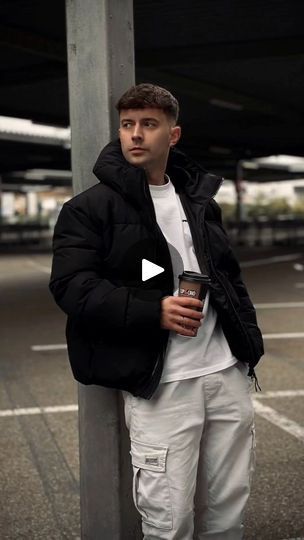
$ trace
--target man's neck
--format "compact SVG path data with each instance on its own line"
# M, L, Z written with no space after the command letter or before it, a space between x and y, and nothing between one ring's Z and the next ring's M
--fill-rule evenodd
M148 183L152 185L156 185L159 186L168 183L168 178L163 171L160 173L149 173L149 171L146 171L147 179L148 179Z

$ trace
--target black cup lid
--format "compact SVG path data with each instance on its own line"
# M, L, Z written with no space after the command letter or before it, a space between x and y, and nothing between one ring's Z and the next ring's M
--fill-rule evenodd
M191 281L209 283L211 282L211 280L208 275L202 274L196 272L190 271L185 271L177 277L180 279L182 279L186 281Z

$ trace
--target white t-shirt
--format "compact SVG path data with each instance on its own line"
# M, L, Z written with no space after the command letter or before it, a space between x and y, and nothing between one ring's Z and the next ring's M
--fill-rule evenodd
M175 331L170 331L163 372L160 383L197 377L222 370L235 364L237 360L232 354L214 309L209 302L209 291L204 306L205 316L202 320L202 325L198 329L197 336L192 338L178 335ZM174 186L168 177L168 183L158 186L149 184L150 191L154 205L157 221L168 243L172 245L179 253L183 260L184 270L193 271L201 273L194 249L190 229L179 196L175 191ZM176 267L175 258L171 256L174 275L174 296L178 296L178 275L181 269Z

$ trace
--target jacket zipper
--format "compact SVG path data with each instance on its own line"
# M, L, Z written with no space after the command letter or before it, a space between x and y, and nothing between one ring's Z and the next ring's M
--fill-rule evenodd
M213 273L225 292L228 299L232 308L237 319L243 334L245 337L249 347L250 353L251 358L253 359L252 348L246 332L243 326L243 324L236 310L228 290L226 289L225 285L220 277L216 271L211 258L210 256L209 243L209 238L206 243L206 247L208 252L208 260L210 261L210 265ZM205 238L208 236L204 234Z
M203 251L201 249L200 243L198 237L196 233L195 227L191 228L191 226L194 222L193 216L185 197L181 193L180 195L180 199L189 223L189 226L195 250L201 271L204 275L204 273L208 274L207 266L206 263Z
M188 206L188 202L186 198L182 192L180 198L183 207L189 222L189 225L194 246L196 252L200 268L202 273L208 274L208 268L203 251L201 249L199 239L196 233L195 227L191 228L191 224L195 222L195 219L192 219L193 217L190 207ZM197 221L199 226L201 214L202 216L202 221L204 224L204 219L205 209L208 204L212 198L214 198L223 183L223 179L222 179L218 186L217 185L210 197L206 201L204 205L200 209L199 215ZM189 172L185 171L189 177Z
M204 238L208 240L205 243L208 256L208 260L213 273L225 292L237 320L240 328L243 334L248 345L249 350L250 354L251 360L254 360L252 348L250 341L242 322L236 310L230 295L225 286L222 280L217 273L213 264L212 259L210 255L209 244L209 238L207 239L208 235L204 234ZM253 368L250 361L248 363L249 369L248 374L254 381L256 391L261 389L259 385L257 377Z
M218 281L221 285L226 294L226 295L233 310L237 320L238 320L239 326L243 334L248 345L249 350L250 354L252 360L254 360L253 356L252 347L248 336L245 330L242 322L235 308L232 300L229 293L226 288L223 282L216 272L210 256L209 246L205 245L208 250L208 258L210 262L210 265L215 276ZM254 382L256 392L261 389L254 369L249 360L248 365L249 369L248 374Z
M252 346L245 330L243 324L236 311L232 300L229 293L214 267L210 254L209 245L209 241L205 232L204 219L205 210L208 204L218 191L221 185L221 183L211 196L207 200L200 213L198 221L200 224L200 216L202 216L204 242L208 257L207 262L204 254L201 250L198 238L195 229L191 230L192 238L200 267L202 272L205 273L209 265L214 275L223 288L236 317L238 321L241 330L248 344L251 358L253 360ZM189 220L189 227L191 222L191 213L186 200L182 195L181 197L182 203L187 216ZM251 367L249 362L249 375L255 379L255 387L259 388L258 381L253 368Z

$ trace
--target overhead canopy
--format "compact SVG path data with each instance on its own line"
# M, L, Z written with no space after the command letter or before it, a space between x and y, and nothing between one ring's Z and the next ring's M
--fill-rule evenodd
M183 129L182 147L209 169L231 178L235 176L236 162L241 159L278 154L304 155L304 102L303 98L304 78L304 4L302 0L279 0L268 2L234 0L230 2L223 0L134 0L135 49L137 82L152 82L165 86L175 94L181 105L180 123ZM0 78L0 115L29 118L37 122L65 126L69 125L65 21L64 0L3 0L0 5ZM0 173L18 168L47 167L70 168L69 149L61 147L28 144L0 140Z

